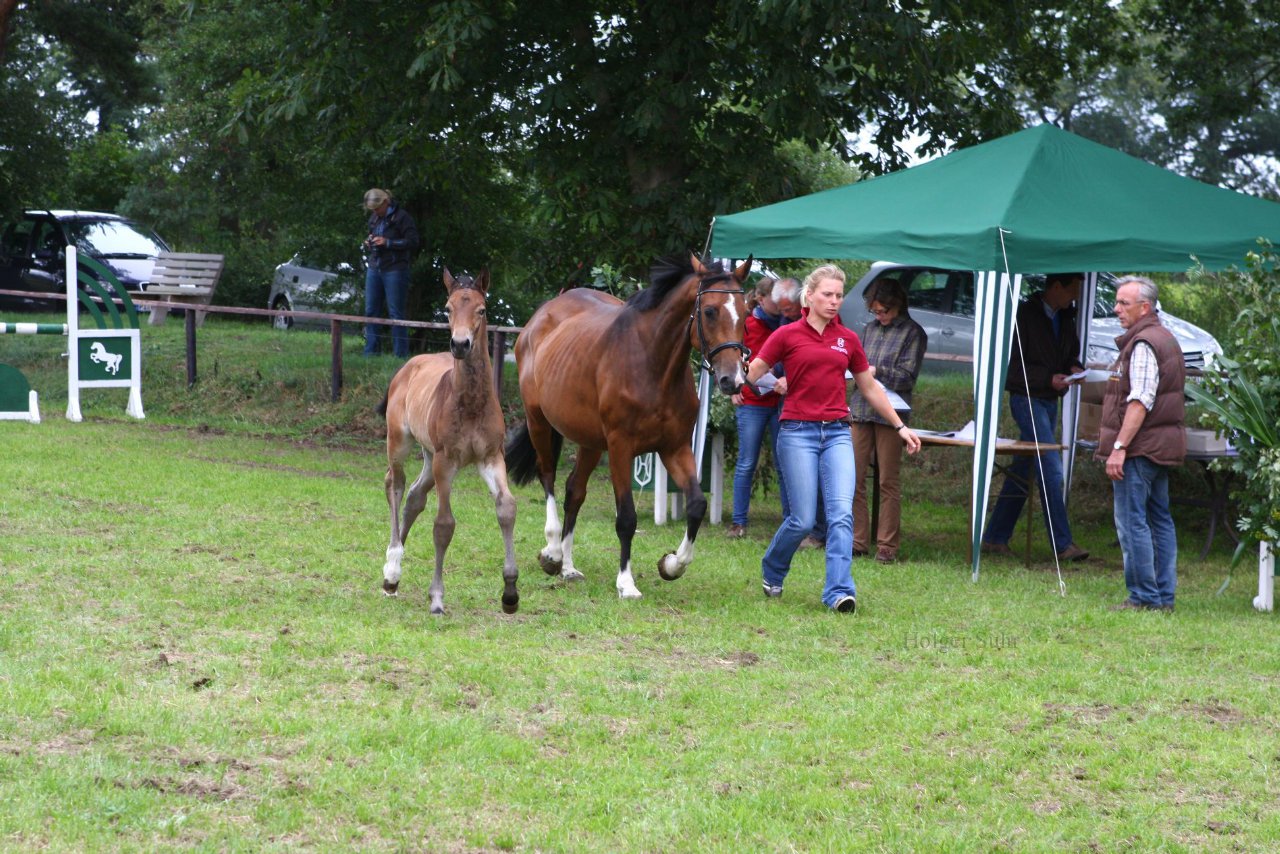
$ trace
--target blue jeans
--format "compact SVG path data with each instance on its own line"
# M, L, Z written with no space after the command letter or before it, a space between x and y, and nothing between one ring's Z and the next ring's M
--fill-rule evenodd
M852 551L852 511L854 458L849 426L844 422L822 422L783 420L780 424L777 446L779 464L789 491L790 511L775 534L763 557L762 570L764 582L772 586L783 586L793 556L802 540L814 526L820 489L826 514L826 572L822 601L830 608L843 596L857 594L851 573Z
M735 413L738 443L738 454L734 472L732 524L746 526L754 478L766 429L770 437L774 462L777 469L778 407L742 404L737 407ZM789 515L789 502L786 488L779 468L779 491L783 517Z
M1112 481L1114 500L1114 517L1123 557L1125 582L1132 602L1149 605L1173 605L1175 596L1177 552L1176 534L1169 507L1168 469L1144 457L1129 457L1124 463L1122 480Z
M1040 482L1040 495L1045 513L1045 524L1055 550L1060 553L1073 543L1064 499L1062 459L1058 451L1043 453L1038 459L1032 456L1017 456L1010 465L983 536L984 543L1007 544L1012 536L1015 525L1026 501L1028 485L1033 478ZM1023 441L1055 442L1058 405L1057 399L1048 400L1010 394L1010 408Z
M365 295L365 315L369 317L381 317L385 309L390 319L405 320L405 307L409 281L408 269L384 271L371 267L366 272ZM366 327L366 339L363 353L367 356L379 354L386 327L380 324L369 323ZM409 336L407 327L397 326L392 328L391 336L395 355L406 360L409 356Z

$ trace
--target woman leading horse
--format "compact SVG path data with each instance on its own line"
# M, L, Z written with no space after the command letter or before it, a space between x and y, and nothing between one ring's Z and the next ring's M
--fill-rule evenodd
M607 450L616 506L616 531L622 548L616 585L620 598L640 598L631 569L631 547L637 524L631 485L633 460L655 450L687 502L686 536L674 553L667 553L658 562L659 575L666 580L679 579L693 559L693 546L707 506L698 481L690 442L699 408L689 358L695 347L723 394L734 394L745 381L743 331L746 314L742 284L750 268L750 259L731 272L693 257L662 259L651 269L651 285L626 301L589 289L570 290L539 307L520 335L515 350L526 420L507 444L508 471L517 483L527 483L537 474L546 494L546 546L538 555L545 572L571 580L582 578L572 559L573 532L591 473ZM566 482L564 527L560 523L554 492L555 473L564 437L579 445L577 461Z

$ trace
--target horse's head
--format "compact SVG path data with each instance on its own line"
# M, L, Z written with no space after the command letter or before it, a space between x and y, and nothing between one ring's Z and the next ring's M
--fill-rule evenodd
M745 382L744 360L749 354L743 343L744 327L747 314L743 286L750 269L750 257L731 272L724 272L718 265L711 267L705 266L697 256L692 256L692 267L699 280L691 327L692 344L702 353L705 367L712 372L718 387L726 395L736 394Z
M487 267L475 278L464 274L455 279L446 267L443 273L443 281L449 295L446 306L450 331L450 351L455 359L466 359L486 325L486 298L490 280ZM480 347L486 346L486 342L481 341Z

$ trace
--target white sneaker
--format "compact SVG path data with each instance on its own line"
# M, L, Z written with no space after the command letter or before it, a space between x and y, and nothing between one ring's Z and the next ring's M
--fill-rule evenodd
M762 582L763 592L767 598L780 598L783 593L783 587L780 585L777 586L771 585L766 582Z
M832 606L833 610L842 613L851 613L855 612L857 603L856 598L852 595L847 595L842 597Z

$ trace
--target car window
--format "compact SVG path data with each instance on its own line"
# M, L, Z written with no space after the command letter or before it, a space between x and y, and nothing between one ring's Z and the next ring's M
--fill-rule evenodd
M952 291L952 314L962 317L974 318L976 304L974 275L969 271L952 272L948 278L948 286Z
M153 257L163 251L164 247L151 237L140 232L127 223L118 221L75 221L67 223L68 234L78 250L93 255L130 256Z
M56 223L48 220L42 220L36 226L35 239L32 244L35 253L45 252L54 255L62 254L65 246L61 232Z
M908 285L908 303L910 308L943 313L948 313L950 308L950 293L948 285L949 273L922 270L915 273Z
M28 220L23 220L7 227L0 241L0 257L11 259L21 258L27 255L30 237L34 224Z
M1114 279L1099 276L1097 280L1093 313L1093 318L1111 318L1114 314L1114 309L1116 293Z

